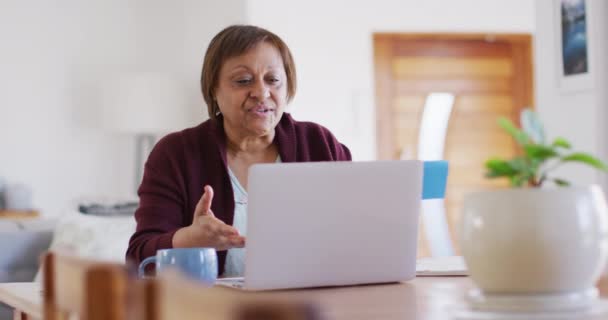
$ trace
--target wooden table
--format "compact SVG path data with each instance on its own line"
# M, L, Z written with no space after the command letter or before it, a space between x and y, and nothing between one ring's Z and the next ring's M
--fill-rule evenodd
M419 277L406 283L315 289L278 291L259 293L265 295L279 295L286 297L302 298L317 303L324 319L388 319L429 320L450 319L454 310L462 309L466 307L464 295L473 285L468 277ZM0 301L16 309L15 314L15 319L41 319L42 309L42 299L40 283L0 283ZM603 279L599 286L602 297L608 297L608 279Z
M321 289L303 290L294 290L282 292L269 292L264 294L273 295L277 294L290 296L313 302L318 306L323 319L347 319L351 320L376 319L398 319L402 320L431 319L443 320L450 319L452 308L465 305L464 294L472 287L472 283L468 277L419 277L411 281L395 284L373 285Z
M20 283L0 283L0 301L14 309L14 320L20 319L18 320L42 319L42 305L43 301L41 287L41 283L31 282L22 282Z
M469 309L465 297L468 292L474 285L469 277L436 277L418 277L410 281L396 284L374 285L332 288L277 291L272 291L253 294L259 294L279 297L300 298L297 300L311 301L318 305L323 319L356 320L360 319L419 320L446 320L453 319L456 313L466 314ZM603 278L598 287L602 298L608 298L608 278ZM608 319L607 316L600 319Z

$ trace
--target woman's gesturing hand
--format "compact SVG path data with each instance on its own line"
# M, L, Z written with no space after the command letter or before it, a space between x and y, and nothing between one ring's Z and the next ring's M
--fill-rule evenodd
M204 187L204 192L201 198L197 204L193 216L193 221L191 225L181 229L176 232L173 238L173 247L212 247L219 251L233 248L245 247L245 238L241 236L235 228L226 224L222 221L216 218L211 209L211 205L213 198L213 191L212 187L208 185Z

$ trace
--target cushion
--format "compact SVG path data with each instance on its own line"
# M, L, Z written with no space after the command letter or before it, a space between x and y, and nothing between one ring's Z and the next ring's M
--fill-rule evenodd
M136 226L136 222L133 216L96 216L83 214L77 211L71 211L60 217L54 232L52 241L50 245L49 251L66 253L89 259L119 263L125 263L125 255L130 237L134 233ZM36 277L36 281L40 281L40 272Z
M19 231L20 229L19 225L16 221L8 219L4 220L0 220L0 233L5 233Z
M60 218L54 233L50 248L51 251L65 251L78 256L97 260L124 263L129 239L135 230L136 224L135 220L133 216L100 216L86 215L75 211L67 214Z

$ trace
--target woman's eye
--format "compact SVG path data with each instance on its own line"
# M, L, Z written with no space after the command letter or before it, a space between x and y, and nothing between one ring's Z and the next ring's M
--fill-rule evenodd
M280 79L279 78L271 77L273 78L268 78L267 81L271 83L276 83L280 81Z
M251 79L240 79L236 80L236 83L240 85L242 85L247 84L251 82Z

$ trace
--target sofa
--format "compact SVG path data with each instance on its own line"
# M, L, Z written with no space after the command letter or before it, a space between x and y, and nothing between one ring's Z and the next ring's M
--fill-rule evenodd
M61 217L50 219L10 220L0 220L0 282L17 282L40 281L40 258L47 250L64 252L101 261L124 262L128 241L135 229L136 224L133 215L121 216L104 216L86 215L75 210L64 213ZM0 320L12 319L12 310L6 306L0 305Z
M0 220L0 282L13 282L32 281L38 269L40 255L49 247L52 240L55 223L55 220Z
M23 282L32 281L38 271L40 258L41 254L49 248L52 240L56 220L47 219L15 220L4 219L0 221L0 282ZM6 306L0 304L0 320L8 319L12 319L12 310Z

